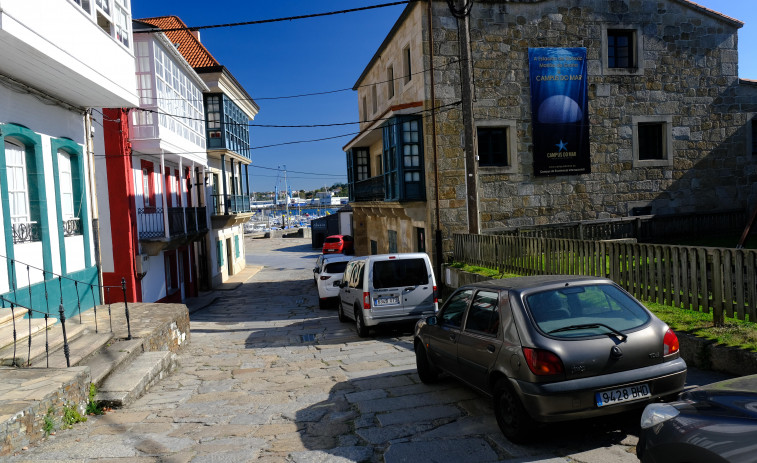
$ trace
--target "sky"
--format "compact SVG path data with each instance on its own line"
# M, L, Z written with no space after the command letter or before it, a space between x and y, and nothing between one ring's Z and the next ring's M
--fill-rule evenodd
M201 41L214 57L228 69L261 108L251 127L252 164L249 170L250 188L256 192L273 191L276 185L283 192L285 185L293 190L311 190L346 182L346 158L342 148L358 132L358 101L353 86L403 10L404 4L364 11L307 19L201 30ZM134 19L170 15L177 15L190 27L292 17L390 3L394 0L280 0L276 1L246 0L204 1L194 0L132 0L132 14ZM757 0L696 0L698 4L730 16L745 23L739 31L739 77L757 81ZM286 125L339 124L355 124L313 128L282 128L256 127L255 124ZM320 95L286 98L310 93L325 93ZM319 139L328 140L300 143L295 142Z

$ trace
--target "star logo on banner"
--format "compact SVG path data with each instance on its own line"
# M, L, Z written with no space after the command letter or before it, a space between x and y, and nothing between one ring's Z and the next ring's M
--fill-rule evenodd
M559 143L554 146L558 147L558 152L560 152L564 150L567 151L567 143L563 142L561 138L560 143Z

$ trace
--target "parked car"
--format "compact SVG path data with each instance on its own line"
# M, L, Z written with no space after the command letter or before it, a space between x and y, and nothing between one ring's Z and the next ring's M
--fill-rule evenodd
M354 250L354 241L351 235L332 235L325 238L322 250L322 254L352 254Z
M322 255L317 260L317 264L313 271L319 295L319 307L322 309L326 308L330 302L335 301L338 297L340 288L334 284L341 280L346 266L351 257L340 254Z
M538 423L563 421L616 413L643 406L652 401L673 396L684 388L687 367L679 352L678 338L673 331L618 285L604 278L559 275L522 277L482 282L461 287L449 297L437 315L420 320L415 327L414 342L418 375L424 383L433 383L443 371L492 397L495 416L502 433L513 442L523 442L536 435L532 432Z
M643 463L727 463L754 462L757 458L755 454L757 447L757 374L727 380L685 391L676 402L647 405L641 417L641 430L637 447L637 456Z
M428 255L424 253L402 253L398 254L372 255L353 258L348 264L340 285L338 307L338 319L344 323L350 319L355 321L358 335L363 338L369 334L369 328L380 324L410 322L425 316L433 315L438 309L436 282Z

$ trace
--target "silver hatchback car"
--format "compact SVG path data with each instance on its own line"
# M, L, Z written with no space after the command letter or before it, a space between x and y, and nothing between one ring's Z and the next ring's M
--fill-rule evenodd
M414 342L418 375L423 382L432 383L443 370L493 398L493 407L500 430L513 442L527 441L537 423L562 421L615 413L643 406L652 401L674 396L684 388L687 367L679 352L678 339L671 329L624 290L608 279L576 276L531 276L488 281L462 287L450 296L437 315L422 319L415 325Z

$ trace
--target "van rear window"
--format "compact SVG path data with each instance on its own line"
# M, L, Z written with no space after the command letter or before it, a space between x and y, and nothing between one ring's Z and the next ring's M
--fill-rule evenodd
M406 259L379 261L374 262L373 275L373 287L377 289L405 286L411 286L428 284L428 273L425 261L419 258L413 259Z

